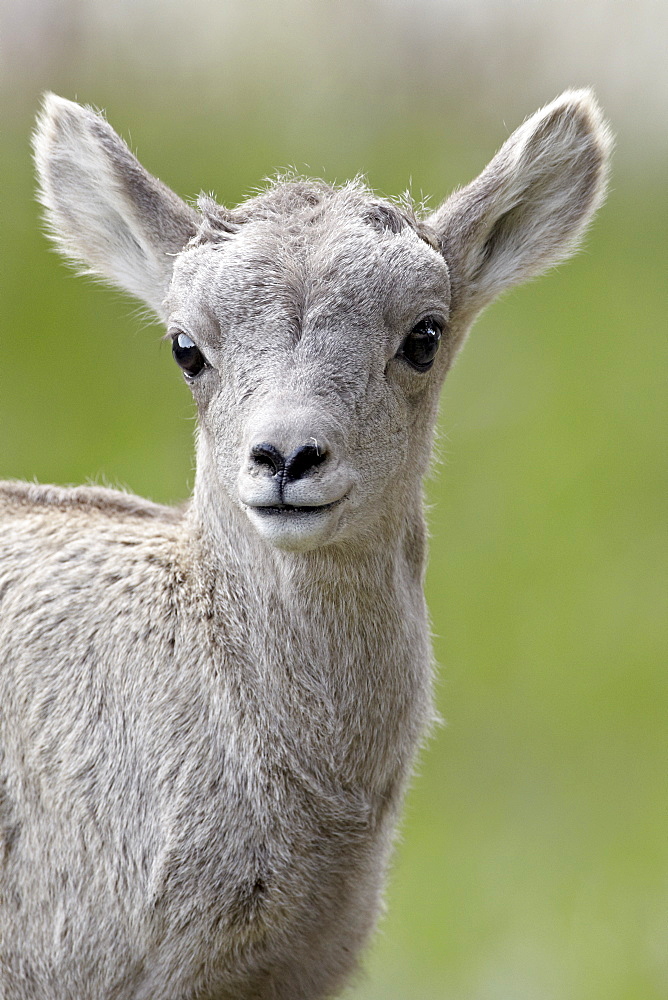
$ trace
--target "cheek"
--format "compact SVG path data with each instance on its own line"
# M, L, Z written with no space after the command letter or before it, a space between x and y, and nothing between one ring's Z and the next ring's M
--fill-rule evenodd
M438 415L439 384L432 378L425 376L425 380L412 379L409 393L403 384L386 382L383 393L369 410L363 429L364 450L368 458L366 465L370 479L375 478L383 490L391 483L394 489L399 480L407 483L427 472L431 450L432 429Z
M242 428L239 409L235 404L234 395L229 386L221 386L216 393L198 405L200 432L206 435L220 476L229 485L234 484L240 459Z
M360 416L357 426L360 459L370 486L384 484L396 479L397 473L405 466L409 449L409 408L407 399L393 392L386 383L382 390Z

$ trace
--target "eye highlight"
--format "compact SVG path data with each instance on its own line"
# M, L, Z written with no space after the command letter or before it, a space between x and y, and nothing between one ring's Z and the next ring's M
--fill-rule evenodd
M427 316L417 323L403 342L397 355L406 361L416 370L420 372L426 372L432 367L441 339L443 324L437 317Z
M197 346L187 334L183 332L175 332L172 337L172 352L175 360L188 379L193 379L199 375L207 365L206 360Z

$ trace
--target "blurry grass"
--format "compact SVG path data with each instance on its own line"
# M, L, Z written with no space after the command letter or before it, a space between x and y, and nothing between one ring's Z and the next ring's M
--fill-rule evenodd
M428 486L432 539L428 586L440 673L437 697L448 726L434 734L409 800L388 895L389 911L352 997L361 1000L658 1000L668 993L668 887L664 541L665 325L665 197L651 178L621 178L580 257L543 280L511 294L482 317L446 386L441 423L440 465ZM2 270L3 363L0 369L0 475L69 483L92 479L125 485L158 501L186 497L192 478L192 405L156 326L134 320L132 306L118 294L70 276L40 234L28 156L28 120L15 122L4 138L3 181L5 212ZM184 194L210 188L233 202L275 167L292 163L341 179L365 167L373 184L387 192L400 192L413 177L414 188L443 194L481 169L499 137L469 136L446 152L430 121L366 132L360 123L345 148L338 148L332 129L270 132L265 122L245 126L242 117L201 130L191 120L155 119L130 129L146 164Z

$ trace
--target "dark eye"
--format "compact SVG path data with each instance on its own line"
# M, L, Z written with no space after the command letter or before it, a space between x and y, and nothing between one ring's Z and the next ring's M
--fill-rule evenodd
M173 335L172 342L172 351L174 358L185 374L189 378L195 378L207 366L207 362L199 349L187 334L181 332Z
M421 372L427 371L433 364L440 342L442 330L442 324L436 317L428 316L415 325L404 341L397 355L406 360L412 367Z

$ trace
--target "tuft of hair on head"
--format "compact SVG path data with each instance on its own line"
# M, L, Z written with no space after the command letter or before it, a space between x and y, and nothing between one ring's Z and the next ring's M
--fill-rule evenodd
M238 232L242 224L234 219L234 213L218 203L212 195L201 192L197 199L197 206L200 216L200 222L196 233L188 242L187 246L190 248L205 244L221 244Z

